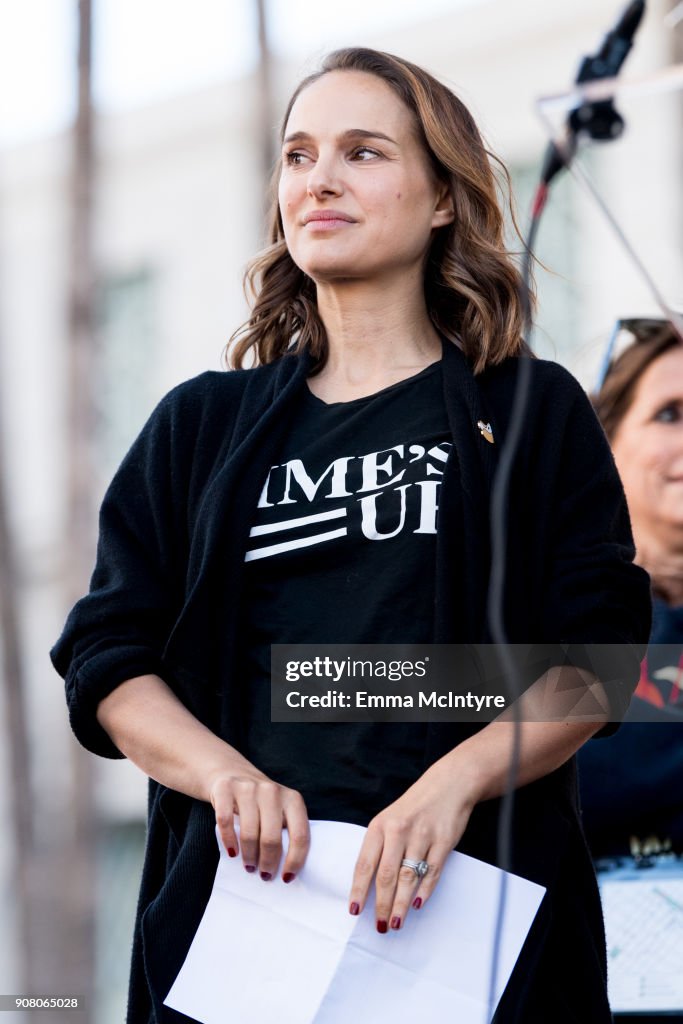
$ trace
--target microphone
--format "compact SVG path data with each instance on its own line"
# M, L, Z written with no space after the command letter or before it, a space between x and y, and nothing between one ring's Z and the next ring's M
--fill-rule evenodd
M624 120L614 107L612 99L591 102L586 101L570 112L567 122L567 137L561 151L553 141L548 145L542 171L542 183L547 186L557 173L570 163L575 153L578 138L582 133L597 141L610 141L620 137L624 128ZM574 84L580 84L601 79L616 77L633 45L633 41L645 10L645 0L631 0L613 29L607 33L597 53L582 59Z

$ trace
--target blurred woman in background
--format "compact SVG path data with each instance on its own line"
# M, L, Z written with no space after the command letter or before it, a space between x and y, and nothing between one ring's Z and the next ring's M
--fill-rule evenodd
M683 854L683 347L673 327L665 320L633 319L617 323L593 401L611 445L626 492L636 547L636 561L650 573L653 597L653 623L648 654L642 665L641 678L622 728L611 738L585 746L579 754L580 780L584 825L593 855L597 857L659 852L668 848ZM627 348L613 357L614 342L626 342Z

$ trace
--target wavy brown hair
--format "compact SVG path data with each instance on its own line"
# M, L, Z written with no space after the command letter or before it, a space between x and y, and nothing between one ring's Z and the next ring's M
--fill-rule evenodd
M423 69L396 56L365 48L347 48L332 53L324 59L320 70L301 81L290 100L282 122L281 140L294 103L303 90L331 71L353 70L374 74L389 85L412 113L419 136L438 180L449 187L456 213L455 223L435 229L425 264L424 288L428 313L437 331L453 341L457 339L476 373L524 350L521 276L505 243L503 215L492 160L500 170L507 195L511 196L509 175L503 164L485 148L477 126L464 104L446 87ZM227 351L228 365L241 368L252 349L257 364L271 363L288 351L299 352L308 347L318 372L327 361L328 345L325 329L318 313L315 282L294 263L285 242L275 187L267 248L251 261L245 274L245 292L253 300L251 318L231 336ZM275 186L282 168L279 161L273 179ZM510 198L512 221L516 224Z

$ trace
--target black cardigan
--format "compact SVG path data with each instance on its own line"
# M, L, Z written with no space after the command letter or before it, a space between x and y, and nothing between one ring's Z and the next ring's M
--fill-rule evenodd
M197 718L235 746L240 747L236 688L229 685L238 652L237 624L241 576L252 512L311 367L310 356L290 353L268 366L226 373L208 372L174 389L159 404L117 472L102 505L97 560L89 594L76 604L51 655L57 671L65 678L70 720L77 738L87 749L106 757L122 756L96 720L97 704L124 680L150 672L163 677ZM505 610L508 639L519 642L598 642L624 645L624 676L634 688L651 623L647 574L631 563L634 553L624 495L604 435L579 384L557 364L532 359L533 385L510 492ZM516 793L512 870L549 888L496 1019L511 1021L609 1021L605 992L605 950L597 888L578 820L573 761ZM457 347L443 341L444 395L454 444L445 467L439 507L434 642L487 642L485 621L489 556L489 491L507 425L518 361L514 359L475 377ZM181 965L208 898L217 861L212 807L150 781L147 847L134 936L128 1023L175 1022L188 1019L161 1004ZM495 863L498 800L477 806L458 849ZM461 725L430 724L425 767L443 755L468 734ZM491 423L495 444L490 445L476 424Z

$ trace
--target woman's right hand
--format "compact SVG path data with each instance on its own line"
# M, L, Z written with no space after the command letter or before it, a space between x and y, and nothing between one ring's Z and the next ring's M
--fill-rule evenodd
M221 838L229 855L237 857L241 845L242 859L247 870L261 872L261 877L268 880L275 876L282 854L282 829L287 827L290 842L281 877L290 882L303 866L309 849L310 837L307 811L301 794L272 781L235 749L198 721L160 677L148 674L125 681L98 704L97 719L120 751L155 781L168 788L213 805ZM240 844L234 829L234 814L240 817Z
M230 771L223 771L215 777L210 786L210 796L221 838L229 856L236 857L241 849L244 867L249 873L258 870L262 879L268 881L275 877L282 855L282 829L287 828L289 835L289 844L281 875L284 882L291 882L303 867L310 845L310 831L306 807L300 792L275 783L253 766L244 767ZM234 825L234 815L239 815L240 829L238 840Z

